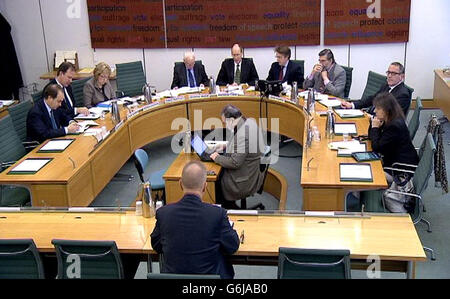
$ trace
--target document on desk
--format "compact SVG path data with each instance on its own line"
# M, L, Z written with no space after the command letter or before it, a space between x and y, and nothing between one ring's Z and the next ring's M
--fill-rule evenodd
M337 156L340 157L350 157L352 153L357 152L363 152L367 151L367 145L364 143L360 143L356 144L356 142L351 148L339 149L338 148Z
M39 153L44 152L61 152L65 150L74 140L75 139L54 139L50 140L41 147L38 151Z
M15 101L13 100L1 100L0 103L4 106L8 106L12 105Z
M89 115L79 114L73 119L78 120L95 120L99 118L101 113L96 113L92 111L88 114ZM91 109L93 109L92 107Z
M373 178L372 174L371 165L368 163L339 163L340 175L340 181L350 181L373 182Z
M53 159L51 158L29 158L23 161L8 172L8 174L33 174L37 172L41 169Z
M319 103L327 107L339 107L341 105L341 101L340 101L337 99L329 98L325 100L320 100Z
M357 131L356 124L354 123L335 123L334 132L337 135L341 135L345 134L352 135L357 135Z
M361 110L357 109L334 109L335 112L342 118L346 118L363 117L364 115L364 114Z

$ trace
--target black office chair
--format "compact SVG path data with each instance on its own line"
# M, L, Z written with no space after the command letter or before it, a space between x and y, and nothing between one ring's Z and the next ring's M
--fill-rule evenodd
M264 184L270 164L270 158L271 150L270 146L265 146L264 152L261 161L260 166L260 170L263 174L263 180L261 185L257 192L258 194L262 194L264 188ZM256 204L251 207L247 207L247 202L246 198L243 198L239 200L241 204L241 209L248 209L253 210L257 209L261 210L265 210L265 206L261 203Z
M348 98L349 96L350 91L352 83L352 73L353 69L352 67L348 67L342 66L344 69L346 73L346 83L344 89L344 98Z
M0 239L0 279L43 279L44 277L43 265L39 253L33 240L31 239Z

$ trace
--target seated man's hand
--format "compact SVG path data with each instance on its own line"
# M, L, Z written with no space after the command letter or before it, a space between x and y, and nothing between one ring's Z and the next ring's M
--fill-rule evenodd
M68 133L73 133L77 132L77 131L80 127L76 122L72 122L72 124L71 122L67 128L68 129Z
M210 157L214 162L217 157L218 156L220 155L216 152L215 152L211 154Z
M79 114L88 115L89 115L89 111L88 108L84 107L77 107L77 111Z
M347 109L351 109L353 107L352 104L352 103L346 101L342 101L341 103L341 107Z

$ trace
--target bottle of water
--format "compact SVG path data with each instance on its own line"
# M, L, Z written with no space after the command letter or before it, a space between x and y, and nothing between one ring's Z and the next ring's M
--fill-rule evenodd
M335 120L333 110L332 112L331 107L329 107L327 112L326 129L326 137L330 139L332 139L334 135L334 126Z
M315 110L315 93L313 88L310 88L308 93L307 106L307 110L311 115L314 114Z

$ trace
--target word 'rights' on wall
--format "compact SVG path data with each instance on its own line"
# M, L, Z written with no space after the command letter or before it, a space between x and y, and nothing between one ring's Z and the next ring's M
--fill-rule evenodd
M259 47L281 45L320 45L320 0L225 0L164 0L165 8L162 0L87 0L92 46L94 48L175 48L200 47L229 48L235 41L246 47Z
M347 0L343 1L329 0L325 0L325 27L324 44L329 45L354 44L387 43L400 42L407 42L409 39L409 32L411 0Z

